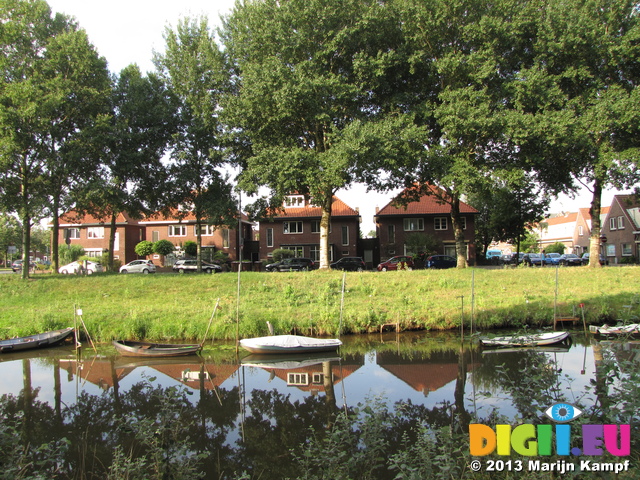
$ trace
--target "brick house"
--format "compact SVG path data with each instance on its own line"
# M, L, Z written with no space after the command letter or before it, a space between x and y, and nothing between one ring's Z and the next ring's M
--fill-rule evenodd
M637 195L615 195L605 221L603 222L601 232L606 237L606 241L603 246L606 257L610 264L629 263L637 263L640 258L640 199Z
M117 215L114 249L114 259L119 260L123 265L139 258L135 251L135 246L141 241L146 240L154 242L163 239L168 240L176 246L178 257L185 241L196 241L196 231L195 218L187 217L180 220L156 214L137 221L123 212ZM93 257L99 257L109 249L110 220L100 220L88 214L81 216L72 211L60 216L59 242L61 250L66 245L77 244L84 248L86 255ZM237 261L240 242L236 229L206 225L202 235L202 246L211 252L218 250L227 253L232 261ZM250 259L253 251L257 252L257 244L254 240L252 224L243 214L242 222L244 257ZM153 255L155 264L164 264L166 260Z
M259 229L259 241L260 259L265 260L270 260L275 249L285 248L294 251L296 257L303 257L310 258L316 262L320 261L320 223L322 212L321 207L309 204L308 199L303 195L288 195L282 210L272 218L260 222ZM345 256L358 256L358 243L360 236L360 216L358 210L351 208L338 198L334 196L332 206L329 240L330 260L334 261Z
M544 251L546 247L558 242L564 244L565 248L565 253L574 253L580 256L584 253L589 251L590 237L592 225L592 219L588 208L581 208L576 212L572 212L564 213L547 218L538 224L534 232L539 236L540 250ZM602 226L610 207L602 207L600 217Z
M375 214L376 230L380 245L380 254L383 260L394 256L407 254L407 236L418 233L430 236L442 242L442 251L426 253L456 255L455 237L451 221L451 206L439 200L436 195L445 195L438 187L429 186L433 193L422 196L418 199L405 205L395 206L393 200ZM462 218L465 242L467 249L467 260L470 264L474 264L476 259L474 240L475 234L475 218L479 211L464 202L460 202L460 212Z
M71 210L59 217L59 232L58 239L60 251L67 245L79 245L83 247L87 256L94 257L101 257L104 252L108 251L111 228L110 221L101 220L89 214L81 216ZM116 231L114 247L114 258L119 260L124 264L139 258L135 253L135 245L141 241L146 239L144 227L136 220L124 213L119 213L116 219Z

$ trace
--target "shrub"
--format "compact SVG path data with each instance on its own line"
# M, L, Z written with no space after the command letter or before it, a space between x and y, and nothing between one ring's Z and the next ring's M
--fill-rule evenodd
M83 247L79 245L75 244L71 244L66 247L59 248L59 254L60 264L63 265L73 262L77 260L86 254Z
M273 258L274 262L278 262L286 258L292 258L296 255L295 254L292 250L286 249L275 249L273 252Z
M138 256L145 257L152 254L154 250L153 246L155 245L152 242L146 240L139 242L135 247L135 252Z
M187 256L195 257L197 254L197 243L194 241L186 241L183 246L185 252Z
M545 253L555 253L564 254L565 252L565 246L562 242L557 242L545 248Z
M164 256L168 255L174 252L175 248L174 244L167 240L163 239L158 241L153 244L153 252Z

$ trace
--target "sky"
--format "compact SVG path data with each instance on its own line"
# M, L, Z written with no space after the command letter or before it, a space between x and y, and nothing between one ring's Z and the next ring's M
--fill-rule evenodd
M128 65L134 63L138 65L143 73L156 70L152 62L153 52L164 52L164 33L167 27L173 29L181 18L205 15L209 20L209 25L214 28L220 25L219 16L230 13L236 0L112 0L107 2L92 0L47 0L53 12L64 13L75 18L81 28L85 29L91 42L96 48L99 54L107 59L109 70L113 73L118 73ZM386 193L366 192L366 186L357 185L347 190L339 190L336 195L350 206L359 209L362 220L361 230L364 236L375 228L373 218L376 207L383 208L398 191ZM552 205L551 211L555 213L564 212L573 212L590 206L591 196L585 189L574 198L563 194ZM608 191L603 193L602 206L609 206L616 191Z

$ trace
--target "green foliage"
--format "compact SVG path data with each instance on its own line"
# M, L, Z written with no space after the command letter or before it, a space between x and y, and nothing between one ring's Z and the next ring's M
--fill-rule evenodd
M274 262L279 262L284 259L287 258L292 258L296 255L295 254L294 252L288 249L278 248L280 249L277 249L273 250L272 255Z
M164 239L156 241L153 245L153 252L164 256L168 255L174 252L175 248L174 244L168 240Z
M197 242L193 241L185 241L183 247L184 251L188 256L195 257L197 254Z
M61 261L61 266L75 261L79 259L85 255L85 250L81 245L75 244L72 244L64 246L59 253Z
M559 242L555 242L555 243L545 247L545 253L555 253L564 254L565 252L565 246L563 243Z
M140 242L135 246L135 252L138 256L145 257L151 255L154 251L154 247L153 242L145 240L144 240Z

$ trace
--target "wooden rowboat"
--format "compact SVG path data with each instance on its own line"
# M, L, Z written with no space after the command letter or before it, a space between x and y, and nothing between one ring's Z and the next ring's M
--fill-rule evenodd
M640 324L634 322L634 324L611 326L606 325L600 326L595 326L593 325L589 326L589 331L594 334L601 336L605 336L612 337L618 336L625 337L625 336L636 337L640 335Z
M165 344L146 342L142 342L126 340L117 340L112 342L117 351L124 356L147 357L172 357L179 356L194 355L198 353L202 347L200 344Z
M34 335L4 340L0 341L0 352L2 353L49 347L61 343L73 334L74 329L70 327L68 328L46 332Z
M263 354L294 354L336 351L343 343L338 339L323 339L293 335L274 335L272 336L260 337L240 340L240 345L245 349L252 353Z
M508 336L486 337L480 339L482 345L486 347L502 348L505 347L521 347L546 346L560 344L570 339L570 332L562 331L556 332L521 334Z

